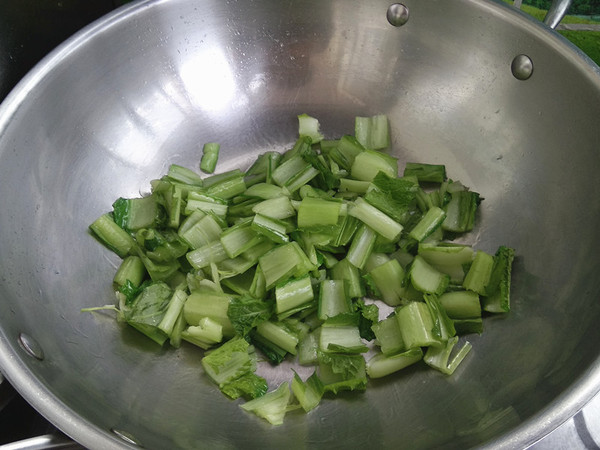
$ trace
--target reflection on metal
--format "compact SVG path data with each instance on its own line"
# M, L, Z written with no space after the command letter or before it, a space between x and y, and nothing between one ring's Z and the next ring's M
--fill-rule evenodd
M530 78L532 74L534 69L532 60L526 55L522 54L516 56L513 60L511 65L511 69L513 76L519 80L526 80Z
M554 0L544 19L544 23L554 30L567 13L572 1L573 0Z
M61 434L48 434L34 437L14 442L0 446L1 450L53 450L60 449L64 450L67 449L78 450L84 448L67 437Z
M130 433L120 430L113 428L111 428L110 432L112 432L126 443L135 445L139 446L141 445Z
M404 5L399 3L394 4L390 5L387 11L387 19L392 26L398 27L404 25L408 21L409 17L409 12L408 8Z
M19 344L25 351L29 355L39 360L44 360L44 354L42 349L38 342L28 335L24 333L20 333L18 339Z

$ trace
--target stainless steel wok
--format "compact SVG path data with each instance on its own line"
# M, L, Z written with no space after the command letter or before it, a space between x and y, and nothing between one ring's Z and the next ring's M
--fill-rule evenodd
M488 0L404 0L411 15L402 27L388 23L388 1L295 1L149 0L125 7L87 28L50 55L25 78L0 107L0 366L3 373L28 401L71 437L90 448L142 445L147 448L463 448L471 446L525 447L574 414L600 387L600 234L600 127L600 75L598 67L553 31L502 3ZM388 114L393 128L393 151L401 160L446 164L449 174L483 194L479 231L470 239L479 248L493 252L500 243L517 248L513 280L513 312L485 320L485 333L469 337L474 352L451 378L416 366L370 385L364 394L351 393L325 402L308 415L290 413L282 427L271 427L229 401L205 378L199 363L202 353L194 348L161 349L108 314L82 314L79 308L112 302L111 279L119 259L90 237L86 227L120 196L136 196L173 163L194 167L199 161L202 142L221 142L220 171L247 165L259 152L286 149L297 135L296 115L305 112L318 117L329 138L352 132L354 115ZM273 386L289 377L288 367L278 370L262 369Z

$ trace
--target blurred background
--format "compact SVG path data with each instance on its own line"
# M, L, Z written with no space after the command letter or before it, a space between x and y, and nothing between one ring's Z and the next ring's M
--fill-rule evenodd
M600 0L573 0L567 15L559 25L557 31L577 46L600 66ZM546 13L550 6L553 0L504 0L508 3L541 21L545 17Z

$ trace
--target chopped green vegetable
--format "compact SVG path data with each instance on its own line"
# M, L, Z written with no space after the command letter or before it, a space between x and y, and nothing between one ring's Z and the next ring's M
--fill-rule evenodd
M300 408L307 412L317 408L324 394L366 389L369 378L380 378L414 364L428 365L450 376L472 347L468 342L455 351L460 334L482 333L485 313L508 313L514 249L500 245L495 256L451 241L474 229L481 197L459 182L447 179L445 165L408 163L399 177L398 159L383 151L391 145L387 116L356 117L355 136L347 135L337 140L324 140L317 118L302 114L298 116L298 136L292 148L284 152L269 151L258 156L245 172L239 169L215 173L220 145L205 143L200 166L203 175L173 163L165 176L152 181L150 194L140 198L117 198L111 212L102 215L88 227L97 239L122 259L112 282L119 304L87 308L82 311L114 310L118 318L162 346L167 340L174 349L184 345L202 352L201 365L205 373L228 398L249 400L240 406L274 424L281 424L287 411ZM269 382L257 374L258 364L278 364L314 365L316 371L304 381L297 373L269 393Z
M494 262L483 300L483 310L494 313L501 312L508 312L510 309L510 286L512 267L515 251L510 247L500 246L494 257Z
M409 273L413 286L418 290L425 293L430 293L439 295L445 291L449 284L450 278L449 276L438 271L431 266L418 254L412 261Z
M430 366L450 376L454 372L456 368L469 352L473 346L468 342L466 342L452 359L449 363L448 361L452 351L458 341L458 337L453 337L448 340L445 345L438 347L429 347L424 357L424 361Z
M330 352L318 352L318 375L324 386L325 392L331 392L336 395L339 391L354 390L365 390L367 384L366 363L363 355L353 354L342 354Z
M494 257L485 252L480 250L476 252L474 259L466 276L463 282L463 287L468 290L475 292L481 295L485 295L487 286L490 280L494 263Z
M122 198L117 199L113 204L113 215L115 223L125 230L130 231L134 231L143 228L151 228L160 224L164 211L160 209L158 204L154 196L150 195L145 197L128 199Z
M189 326L181 332L182 339L204 349L208 349L223 340L223 328L221 324L208 317L202 317L199 321L197 326Z
M104 245L108 248L113 251L119 256L123 258L127 256L135 246L135 242L133 237L115 223L111 215L107 214L104 214L94 221L89 227Z
M372 327L373 331L378 344L383 354L389 355L401 352L406 349L402 336L397 318L393 315L376 323Z
M374 356L367 362L366 369L370 378L378 378L383 377L409 366L423 359L423 353L421 348L412 348L402 353L388 355L381 353Z
M207 375L220 387L250 372L254 372L256 368L256 360L251 348L247 341L240 337L234 337L219 347L206 354L202 359L201 363Z
M292 279L283 284L276 286L275 290L276 308L276 313L280 316L281 314L291 310L298 311L297 307L310 306L309 302L313 301L314 295L311 280L309 276L305 276L299 279Z
M451 193L451 200L445 207L446 217L442 225L443 229L447 231L462 233L472 230L475 222L475 215L480 201L480 197L478 193L464 190Z
M387 116L382 114L369 117L355 117L355 135L357 140L365 147L369 149L376 150L388 148L390 144L390 139L389 124Z
M325 390L323 384L315 372L303 382L298 374L294 372L294 376L291 383L291 389L295 396L298 400L305 412L308 412L316 407L320 402Z
M265 379L251 372L247 372L239 377L221 386L221 390L224 394L233 399L241 397L255 399L264 396L268 390L268 384Z
M321 326L320 341L320 347L321 351L326 352L332 351L336 352L349 354L358 353L365 353L368 349L361 338L358 324L354 320L337 322L334 318L330 318ZM338 317L349 316L347 315L340 315Z
M276 389L239 406L246 411L251 412L265 419L270 423L274 425L279 425L283 423L284 417L289 408L288 404L289 404L291 394L288 382L284 382Z
M398 173L398 167L396 159L384 153L373 150L366 150L356 155L350 170L351 177L361 181L372 181L380 172L392 177L397 177Z
M434 331L435 324L428 307L426 303L414 301L396 310L396 317L398 321L403 341L407 349L419 347L438 346L441 344L439 334Z
M404 176L407 177L415 176L420 182L427 182L442 183L446 178L446 171L444 165L438 165L418 163L412 163L410 162L405 165Z
M113 284L117 287L123 286L127 281L131 282L135 286L139 286L142 282L146 274L145 267L141 259L137 256L130 255L124 258L113 279Z
M216 143L205 143L203 147L200 168L203 172L208 173L214 173L217 163L220 149L220 144Z
M294 356L297 352L297 346L300 338L282 322L265 321L258 324L256 328L256 333Z
M260 323L267 320L272 316L273 310L273 306L269 303L261 299L254 298L249 296L242 296L238 297L232 297L228 304L227 315L237 335L245 337Z
M348 214L358 219L385 238L394 241L398 239L403 229L403 226L361 198L357 198L349 209Z
M157 282L151 283L141 289L141 293L131 302L125 308L121 308L121 312L126 322L133 327L147 336L160 345L167 341L168 335L163 331L159 327L168 309L172 294L171 290L164 282Z

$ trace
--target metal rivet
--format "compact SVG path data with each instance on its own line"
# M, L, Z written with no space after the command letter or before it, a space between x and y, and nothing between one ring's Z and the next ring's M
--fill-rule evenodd
M513 60L511 65L511 69L513 76L519 80L526 80L530 78L532 74L534 69L532 60L527 55L521 54L516 56Z
M409 17L409 12L408 8L404 5L399 3L396 3L389 6L387 12L387 19L390 24L396 27L402 26L408 21Z
M141 446L141 445L131 434L124 431L113 428L109 430L125 442L131 444L142 447Z
M31 356L39 360L44 360L44 354L42 349L38 342L28 335L24 333L20 333L18 337L18 342L25 352Z

